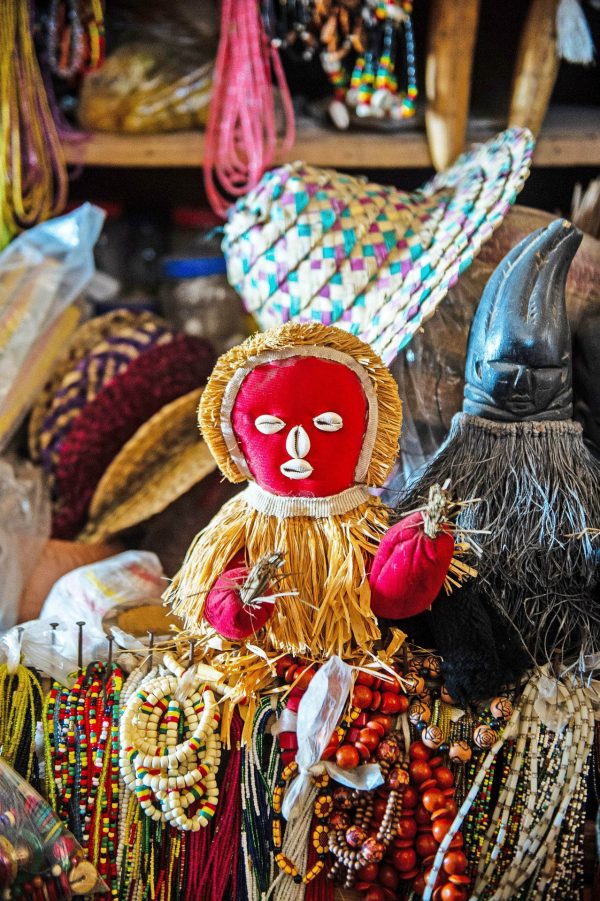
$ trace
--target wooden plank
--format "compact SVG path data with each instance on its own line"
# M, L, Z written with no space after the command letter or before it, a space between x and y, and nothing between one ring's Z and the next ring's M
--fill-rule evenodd
M452 4L444 0L433 0L429 22L425 83L427 103L425 113L426 128L431 155L436 169L443 170L465 149L469 113L473 62L478 25L480 0L453 0Z
M277 162L300 159L312 164L347 169L367 170L376 168L391 169L428 168L432 165L424 132L414 129L396 132L353 131L342 133L316 124L300 122L298 130L298 137L292 153ZM178 132L158 135L131 135L96 133L83 143L65 146L68 163L112 167L200 167L205 139L201 132ZM600 166L600 108L565 107L550 109L535 152L534 163L539 166ZM472 121L468 136L468 142L485 140L503 127L500 122L482 125Z

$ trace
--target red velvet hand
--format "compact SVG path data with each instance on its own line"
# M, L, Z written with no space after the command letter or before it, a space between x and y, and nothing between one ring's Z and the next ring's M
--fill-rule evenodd
M390 528L382 540L375 556L369 578L371 589L371 607L376 616L393 619L404 619L422 612L432 604L443 585L454 553L454 540L451 534L442 527L433 539L425 534L422 513L415 512Z
M239 590L248 576L248 569L242 565L225 570L207 595L204 611L204 618L220 635L229 640L242 641L260 630L270 618L275 606L268 602L260 604L244 605L241 599ZM233 563L237 562L239 558L236 558Z

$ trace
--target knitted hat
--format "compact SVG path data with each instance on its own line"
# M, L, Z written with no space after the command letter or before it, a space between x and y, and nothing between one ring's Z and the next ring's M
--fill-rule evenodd
M92 319L80 326L70 340L65 351L55 363L50 376L46 382L33 407L29 423L29 451L31 459L35 462L40 461L44 421L64 378L98 345L110 336L131 328L136 324L139 329L162 325L165 329L167 324L149 312L134 313L128 310L118 309L109 313Z
M199 438L196 422L196 415L202 389L196 389L165 406L142 426L124 446L109 466L97 487L90 506L88 525L81 537L91 541L103 540L141 522L162 511L216 469L216 463L206 444Z
M513 128L463 156L452 166L412 194L297 162L269 172L255 189L233 207L225 231L224 248L230 281L263 329L289 321L333 324L357 334L389 364L431 314L501 221L528 177L534 141L529 131Z

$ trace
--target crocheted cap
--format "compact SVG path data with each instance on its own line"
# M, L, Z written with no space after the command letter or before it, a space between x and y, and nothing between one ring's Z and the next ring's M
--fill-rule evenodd
M513 128L459 158L454 165L411 194L335 172L295 163L268 172L258 186L234 206L225 229L224 248L230 280L263 330L288 321L333 324L357 335L369 344L389 364L431 314L504 217L528 177L534 141L529 130Z
M248 476L238 468L223 430L222 413L227 390L233 378L241 368L251 369L263 353L290 348L312 346L331 349L357 363L374 389L378 408L377 425L373 448L366 473L366 485L382 486L397 457L402 418L402 407L396 384L388 369L370 347L356 337L337 328L324 326L317 323L303 324L289 323L262 333L256 333L220 357L209 379L199 407L199 424L202 435L209 446L222 472L231 482L243 482Z
M90 508L89 522L81 538L92 541L103 540L141 522L162 511L216 469L216 463L207 446L199 437L196 425L196 412L203 389L198 388L166 405L140 427L111 463L97 486Z
M32 460L39 463L41 451L40 445L43 429L43 423L65 376L77 367L78 363L84 359L97 345L112 335L134 327L145 328L154 326L167 330L167 323L147 311L135 312L123 309L118 309L111 312L92 319L80 326L73 335L65 351L55 363L50 376L39 395L33 407L29 423L29 452Z
M137 430L167 404L204 384L214 364L214 353L210 345L200 338L178 335L167 343L155 345L130 362L127 368L110 381L78 412L60 446L54 471L56 492L58 499L53 518L53 535L63 538L75 537L85 523L88 508L97 485L111 462Z

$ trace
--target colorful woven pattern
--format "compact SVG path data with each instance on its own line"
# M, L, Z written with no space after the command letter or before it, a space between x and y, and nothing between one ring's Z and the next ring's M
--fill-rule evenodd
M344 328L368 342L389 364L431 314L501 221L528 177L534 143L529 131L515 128L505 131L491 141L460 157L456 164L411 194L373 184L357 178L296 163L268 172L259 185L234 207L225 230L224 248L230 280L263 329L292 320L300 322L315 321Z

